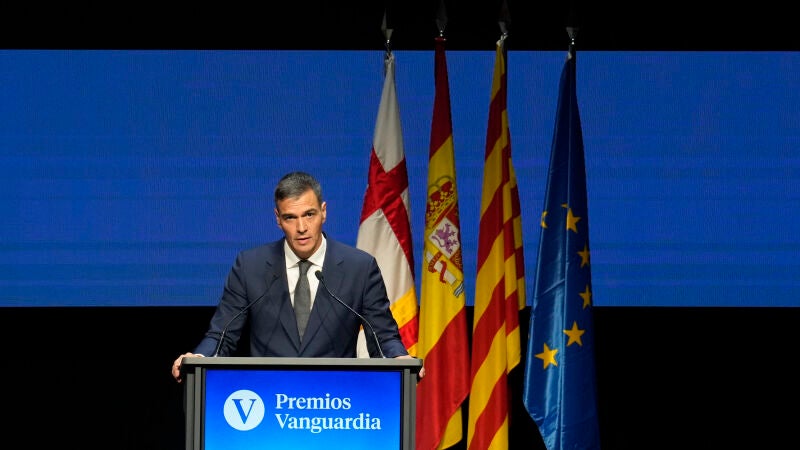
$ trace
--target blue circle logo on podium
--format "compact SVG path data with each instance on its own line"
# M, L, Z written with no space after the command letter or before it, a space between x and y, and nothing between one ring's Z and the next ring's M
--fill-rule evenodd
M251 430L260 424L264 417L265 411L265 406L263 400L255 392L248 390L239 390L229 395L224 404L224 416L228 424L235 429L241 431Z

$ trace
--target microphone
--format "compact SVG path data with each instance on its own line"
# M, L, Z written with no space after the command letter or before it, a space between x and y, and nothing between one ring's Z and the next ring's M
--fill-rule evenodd
M371 323L367 319L357 312L351 307L344 302L337 296L330 291L325 282L322 272L318 269L315 273L316 278L319 280L325 291L342 305L355 315L364 323L367 325L374 339L381 357L382 358L386 358L383 352L377 335Z
M211 357L217 357L220 351L229 327L235 319L239 317L266 296L267 290L265 290L257 299L251 302L246 305L231 318L225 325L220 333L219 340L214 353Z

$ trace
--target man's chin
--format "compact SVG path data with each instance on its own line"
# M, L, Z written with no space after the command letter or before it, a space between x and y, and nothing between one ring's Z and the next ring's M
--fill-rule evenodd
M311 240L305 242L301 242L295 241L295 246L292 248L296 255L302 259L306 259L313 254L313 244Z

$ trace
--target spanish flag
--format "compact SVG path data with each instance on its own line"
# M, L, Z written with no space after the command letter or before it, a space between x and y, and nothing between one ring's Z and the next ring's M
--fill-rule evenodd
M461 407L469 391L469 364L462 254L448 75L445 51L446 39L440 36L435 41L435 94L432 119L426 206L420 305L420 330L417 356L423 359L427 374L417 385L416 450L426 450L451 447L463 439Z

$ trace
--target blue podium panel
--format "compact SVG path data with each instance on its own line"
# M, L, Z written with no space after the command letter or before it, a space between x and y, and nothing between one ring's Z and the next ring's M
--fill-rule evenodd
M416 384L422 361L418 359L374 358L286 358L264 357L210 357L184 359L181 368L184 379L186 434L186 450L292 449L309 450L329 450L342 447L352 450L413 450L415 445Z

